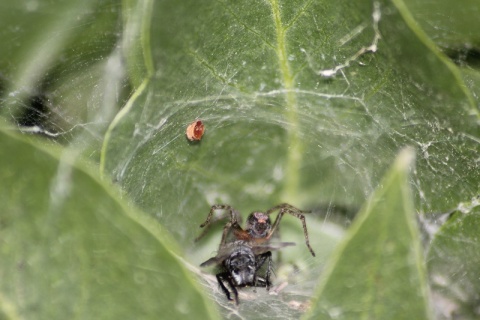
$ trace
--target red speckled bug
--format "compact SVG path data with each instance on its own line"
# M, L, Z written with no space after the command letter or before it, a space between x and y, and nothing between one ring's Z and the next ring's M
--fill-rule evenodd
M205 126L201 120L196 120L187 127L186 131L186 135L189 141L197 141L201 140L205 130Z

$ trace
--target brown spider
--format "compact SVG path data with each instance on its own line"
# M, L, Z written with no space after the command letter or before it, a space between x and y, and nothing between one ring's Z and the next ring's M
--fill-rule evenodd
M259 243L267 242L278 228L281 220L284 214L287 213L299 218L302 222L306 244L313 257L315 254L309 243L308 233L305 220L303 213L309 213L312 211L303 211L287 203L284 203L273 207L265 212L254 211L248 216L245 228L244 230L240 225L241 219L239 212L229 205L221 204L217 204L212 206L205 222L199 226L202 228L209 226L211 222L215 210L225 210L229 212L230 216L230 221L228 221L224 227L222 236L219 248L225 246L228 234L232 229L235 240L242 240L250 242ZM280 210L272 226L269 215L278 210ZM206 233L204 232L194 241L198 241Z

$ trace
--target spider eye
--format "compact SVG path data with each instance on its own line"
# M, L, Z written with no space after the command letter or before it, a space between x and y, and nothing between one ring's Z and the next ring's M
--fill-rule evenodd
M270 224L270 221L269 216L261 212L255 212L253 215L254 220L258 223L265 224Z

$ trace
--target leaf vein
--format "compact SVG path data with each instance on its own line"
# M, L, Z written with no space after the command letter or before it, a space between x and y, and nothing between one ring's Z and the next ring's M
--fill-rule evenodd
M218 2L222 3L227 11L235 20L238 23L248 31L257 37L265 44L272 49L275 50L275 46L272 43L262 36L262 34L256 30L252 28L247 24L243 22L241 18L223 1L218 0Z
M229 79L219 73L214 66L213 66L206 60L199 55L195 50L191 49L188 52L189 55L194 58L194 59L199 65L203 67L211 73L214 78L215 78L224 84L231 87L236 89L242 92L246 92L246 90L240 87L230 80L233 76L232 75Z
M313 2L313 0L309 0L296 14L286 26L285 25L285 30L287 30L293 26L296 22L306 11L311 5Z

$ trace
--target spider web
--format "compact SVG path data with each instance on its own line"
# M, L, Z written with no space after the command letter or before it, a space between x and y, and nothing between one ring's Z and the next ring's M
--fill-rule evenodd
M26 133L39 133L80 150L88 157L98 161L105 130L120 104L125 106L110 126L104 145L103 171L114 179L133 202L166 226L184 248L192 271L198 274L206 291L223 310L226 318L250 318L252 310L268 317L296 318L304 312L327 258L343 234L332 221L345 225L372 191L398 150L406 144L417 148L418 163L411 184L415 191L419 213L445 212L472 198L479 190L477 112L449 68L403 24L401 32L397 29L400 18L391 4L370 1L354 4L347 2L319 4L312 0L281 2L271 0L252 4L222 1L205 2L200 9L195 1L178 4L168 0L159 5L149 1L141 2L151 9L150 47L145 47L152 57L127 57L132 65L146 65L147 71L125 64L124 51L112 49L115 42L105 37L94 43L94 50L108 53L108 60L97 61L89 57L71 62L71 67L52 74L52 86L38 94L29 92L49 111L19 114L18 110L31 110L34 103L25 99L24 88L11 88L8 74L3 81L3 105L14 106L2 109L4 116L19 123L19 130ZM229 203L244 215L253 210L262 210L282 202L288 202L300 208L318 208L307 219L312 245L319 255L313 259L305 248L300 223L292 217L284 217L281 241L294 241L298 246L282 251L282 262L277 264L275 286L269 294L262 288L241 290L238 310L218 290L213 270L201 270L196 266L215 254L220 232L218 227L200 246L192 244L210 207L214 203ZM205 137L198 143L189 143L185 138L185 127L199 117L206 125ZM143 84L133 83L137 90L127 103L124 95L130 88L125 79L127 71L131 78L148 78ZM129 33L118 41L120 47L134 45ZM131 29L141 33L143 20L139 18ZM84 114L77 114L76 105L85 105ZM36 113L40 115L34 122L27 118ZM94 26L94 19L87 19L85 25ZM70 74L71 70L82 70L81 74ZM415 61L412 56L426 56Z
M289 221L283 224L281 236L282 241L295 242L296 246L273 253L274 257L273 265L274 271L272 277L273 285L268 292L263 288L239 288L239 305L235 306L232 302L228 301L218 284L214 274L218 272L219 268L197 268L205 257L215 256L216 252L211 250L218 246L220 236L218 232L187 254L194 263L188 266L201 279L201 283L206 293L220 308L225 317L231 319L244 319L253 317L253 309L258 318L263 318L272 315L276 318L281 319L299 318L310 306L310 299L315 288L316 280L316 275L320 274L327 260L338 241L342 238L344 231L337 223L319 221L313 218L321 216L325 218L334 212L324 212L320 210L312 213L313 217L307 217L311 241L311 245L316 248L316 257L311 256L305 244L302 229L297 221Z
M17 129L23 133L44 136L62 145L69 146L97 162L100 156L99 151L106 128L118 110L118 106L124 103L128 93L131 89L125 76L125 69L120 47L115 47L117 41L118 17L121 7L110 1L73 1L69 3L28 1L19 1L18 3L2 4L3 20L5 27L2 36L7 39L2 53L0 81L2 116L17 125Z
M261 25L253 31L233 7L225 4L223 20L209 27L218 31L226 22L245 31L242 38L230 37L225 40L231 42L246 41L245 46L259 42L263 45L260 56L255 59L232 58L239 54L234 45L221 47L211 39L192 40L156 57L155 61L164 62L153 81L142 87L116 120L126 123L122 128L112 127L111 135L128 135L125 139L107 141L106 169L137 199L142 199L143 207L160 218L173 221L176 216L202 209L188 199L198 199L204 202L203 208L215 203L229 203L243 212L265 207L264 198L318 205L332 202L337 205L358 207L372 191L390 160L403 145L413 145L418 149L419 160L412 185L416 190L420 212L431 212L453 208L477 192L474 150L479 143L474 135L476 124L464 120L477 112L469 104L462 89L452 88L450 94L460 99L461 115L452 115L448 96L431 96L442 84L421 82L429 73L453 77L449 68L426 72L413 65L410 69L401 64L395 69L381 64L382 59L387 59L400 48L381 48L382 42L393 41L390 36L379 41L384 23L384 33L388 34L389 9L374 7L359 21L351 21L341 28L332 28L328 21L319 22L317 15L307 12L313 2L306 1L282 12L292 39L297 39L307 24L313 40L306 41L311 45L293 46L292 53L286 57L294 71L277 66L284 53L266 36L275 35L272 24ZM204 140L197 144L187 144L184 135L185 126L200 117L207 126ZM183 196L173 208L155 199L155 194ZM175 230L181 238L192 238L189 229L175 223ZM264 3L255 9L267 16L272 14L271 5ZM301 85L277 86L285 80L290 81L289 74ZM409 43L409 50L427 50L422 43ZM264 70L256 79L246 71L252 68ZM158 40L169 35L159 25ZM330 8L333 21L341 14L339 10ZM437 106L424 111L415 106L433 104ZM108 153L111 149L118 159L109 163ZM184 47L188 63L177 52ZM179 73L189 76L174 81L172 77ZM158 172L173 167L178 172L166 171L157 178ZM321 199L312 202L312 194L321 194ZM429 50L427 59L439 59ZM285 104L285 99L295 99L295 104ZM268 58L265 51L272 51L277 54ZM209 62L206 56L217 54ZM334 75L326 79L317 75Z
M107 170L144 209L166 223L187 248L192 248L188 255L197 265L215 253L217 238L202 250L191 245L198 226L211 204L224 203L232 205L244 214L286 201L296 205L314 206L330 204L355 210L374 189L387 165L401 146L412 145L418 149L419 160L412 182L420 212L430 212L454 207L476 193L474 154L460 156L458 146L477 145L474 126L463 126L465 117L445 119L445 114L450 114L448 96L434 94L443 84L431 82L431 78L453 77L448 69L427 71L420 66L437 57L422 43L411 43L412 34L397 37L391 7L373 2L361 19L342 19L342 13L333 9L321 19L313 12L321 12L311 0L280 8L276 1L257 4L254 11L260 16L271 16L274 24L252 24L242 5L223 2L221 17L212 22L203 17L192 26L177 26L186 32L185 39L151 58L160 64L153 81L145 84L119 120L127 125L112 128L112 135L123 134L129 142L107 141L108 150L119 159L105 164ZM282 288L277 296L247 289L241 291L239 308L232 307L218 289L213 275L195 270L203 279L207 291L223 310L227 318L251 318L252 310L271 316L298 317L306 308L325 260L331 251L326 250L318 260L304 255L288 260L285 269L301 260L304 267L289 274L298 282L277 279L276 285ZM383 65L381 61L393 58L402 43L410 50L428 51L426 60L414 66ZM205 136L200 143L192 144L185 141L184 130L194 119L202 119L206 126ZM454 89L448 95L460 98L464 116L475 113L466 100L463 91ZM151 31L159 39L169 39L168 31L160 24ZM232 28L228 35L218 43L214 34L221 33L226 24ZM253 55L238 48L238 42L247 48L260 47ZM287 37L291 51L281 45L280 37ZM191 33L213 35L197 39L190 37ZM208 18L212 6L197 14ZM179 6L178 15L188 15L188 9ZM302 239L290 240L282 237L282 241L295 241L301 249ZM166 25L176 25L167 17L162 17ZM417 105L437 105L422 111ZM444 156L453 148L458 156ZM343 28L331 28L339 19ZM462 165L458 163L459 159L471 159ZM325 240L320 234L310 237ZM185 75L186 79L177 79L178 74ZM313 230L325 230L314 224ZM175 201L161 201L167 196ZM318 241L314 248L323 247Z

